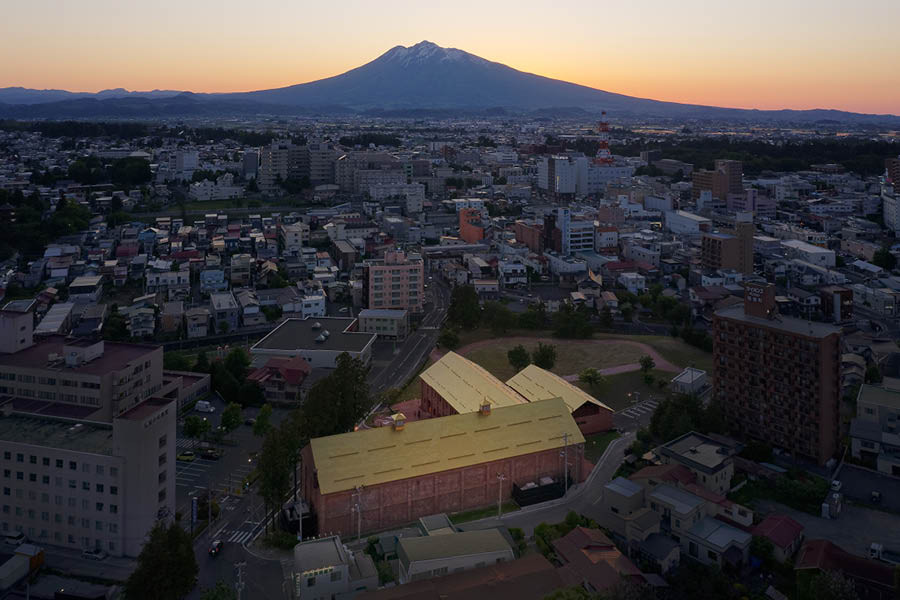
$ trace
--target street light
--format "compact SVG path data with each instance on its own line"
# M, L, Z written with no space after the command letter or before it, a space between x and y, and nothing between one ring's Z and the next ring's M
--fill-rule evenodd
M498 486L498 520L502 515L502 499L503 481L507 478L504 474L497 472Z

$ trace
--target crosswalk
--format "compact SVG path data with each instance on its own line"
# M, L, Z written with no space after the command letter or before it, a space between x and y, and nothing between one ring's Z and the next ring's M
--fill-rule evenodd
M652 413L658 407L658 402L654 400L646 400L619 412L620 414L633 419L637 419L647 413Z
M249 540L249 538L253 535L253 531L242 531L244 530L231 531L227 530L223 532L222 539L227 542L241 544Z

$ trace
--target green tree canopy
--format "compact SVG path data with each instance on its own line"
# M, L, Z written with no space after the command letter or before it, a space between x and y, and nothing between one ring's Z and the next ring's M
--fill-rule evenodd
M654 359L649 355L643 355L639 360L640 367L642 372L646 374L656 366Z
M185 418L183 429L184 435L190 438L199 439L209 431L211 425L209 421L197 415L190 415Z
M263 437L271 430L272 426L271 422L272 408L270 404L266 403L261 408L256 417L253 427L253 432L255 436Z
M234 402L230 402L223 411L221 419L221 426L226 433L229 433L238 427L242 422L242 409L241 404Z
M311 387L303 404L299 410L301 415L299 433L303 440L350 431L371 407L368 384L366 378L369 370L360 359L351 357L347 352L338 356L336 368L327 376L319 380Z
M473 286L467 285L453 287L451 294L451 298L447 316L449 322L460 327L467 329L471 329L475 328L479 325L481 318L481 312L478 295Z
M214 587L204 590L199 600L236 600L237 598L236 591L231 587L222 581L218 581Z
M178 600L186 597L193 590L198 574L198 567L194 553L193 544L190 534L178 524L174 522L168 526L159 521L149 533L149 540L145 543L137 560L137 567L125 583L125 596L130 600Z
M555 363L557 357L556 346L551 344L545 344L539 341L537 348L532 352L531 357L533 363L539 367L548 370L552 369Z
M453 350L459 346L460 340L458 333L453 329L449 327L442 329L437 341L440 346L449 350Z
M191 367L191 362L185 355L179 352L164 352L164 359L163 363L164 369L179 371L188 371Z
M531 358L527 350L523 345L520 344L509 350L507 354L509 363L516 371L520 371L530 364Z
M592 388L598 388L604 381L604 376L599 370L593 367L587 367L579 373L579 381L584 384Z
M481 318L483 322L487 324L495 335L500 335L505 333L516 324L516 317L509 308L498 302L494 301L490 301L485 303Z

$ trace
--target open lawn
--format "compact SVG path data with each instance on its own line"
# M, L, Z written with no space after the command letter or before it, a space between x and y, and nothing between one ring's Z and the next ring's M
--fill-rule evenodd
M591 462L596 464L603 454L606 449L612 441L620 437L619 433L615 431L610 431L586 436L585 451L585 458Z
M568 375L577 374L587 367L601 369L620 365L637 363L644 352L638 347L625 343L593 344L571 343L566 340L555 340L551 343L556 346L557 359L552 371L559 375ZM518 340L499 339L488 346L477 348L465 353L465 357L482 366L504 382L515 375L516 371L508 362L507 352L519 344ZM537 342L523 344L530 353L537 348Z
M644 381L643 373L636 371L614 375L606 376L603 383L599 386L595 387L588 386L579 382L575 384L617 412L630 406L634 397L628 395L638 391L640 401L649 400L651 396L658 400L664 396L665 392L658 387L656 382L660 380L670 381L675 374L656 370L651 370L650 374L654 376L654 383L648 386Z
M498 516L497 505L491 506L453 514L449 516L451 523L458 524L478 520L490 517L494 517ZM505 514L521 509L515 502L509 501L502 504L502 513Z
M670 362L680 367L687 367L692 365L696 368L711 372L713 364L711 353L706 352L699 348L689 345L679 338L655 335L634 335L624 336L613 333L596 333L593 339L626 339L647 344L652 347Z

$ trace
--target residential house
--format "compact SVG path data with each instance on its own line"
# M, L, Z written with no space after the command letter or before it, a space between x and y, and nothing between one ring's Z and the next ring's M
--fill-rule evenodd
M860 387L857 399L857 414L850 424L851 452L853 457L863 461L880 472L895 476L900 476L900 379L884 377L880 384L865 384Z
M289 403L299 402L301 386L311 371L310 364L299 355L292 358L273 357L268 359L264 365L254 370L247 376L247 380L255 382L263 389L266 400L270 402Z
M184 317L184 305L183 301L173 301L164 303L160 315L160 331L163 333L176 333L182 328Z
M199 276L201 293L206 294L228 290L228 281L226 281L224 270L217 268L208 268L201 271Z
M239 306L243 326L247 327L252 326L261 325L266 323L266 317L262 310L254 290L240 290L235 293L235 298Z
M237 330L239 326L239 317L240 311L236 300L234 296L231 292L210 293L211 316L215 325L214 332L227 332Z
M627 556L621 553L613 542L598 529L590 529L578 526L561 538L554 540L553 545L556 555L563 564L559 569L560 575L569 586L582 586L591 594L601 593L614 587L623 580L633 581L642 583L646 581L643 573Z
M303 541L294 546L294 574L295 592L294 597L300 600L331 600L336 597L344 597L348 594L368 590L375 590L378 586L378 575L371 557L362 551L352 552L343 545L339 536L330 536Z
M847 551L828 540L817 539L806 541L801 548L795 564L795 569L798 573L798 583L808 583L811 576L816 573L837 571L854 583L858 597L868 600L895 600L898 589L895 573L895 566L858 556Z
M774 557L778 562L783 563L792 557L800 548L804 538L803 534L804 528L801 524L788 516L777 514L770 514L752 529L753 536L763 537L772 542Z
M197 307L185 311L186 328L187 338L190 339L202 337L206 337L209 333L210 311L204 307Z
M230 281L233 287L248 287L252 284L253 266L253 259L251 254L237 254L231 257L230 272Z
M507 541L497 529L484 529L421 537L403 538L399 540L397 551L399 563L399 580L401 584L416 580L456 573L500 562L511 561L515 558L513 550Z

